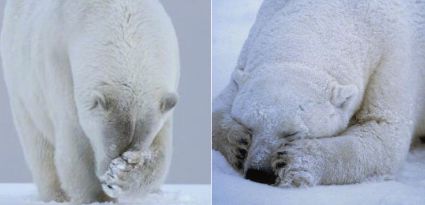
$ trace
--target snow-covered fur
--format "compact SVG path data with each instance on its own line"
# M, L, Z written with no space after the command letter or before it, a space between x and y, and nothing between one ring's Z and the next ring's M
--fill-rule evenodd
M231 81L213 103L213 148L219 150L233 166L250 179L281 186L309 186L319 184L340 184L361 182L372 176L390 176L396 172L404 160L414 136L425 135L425 47L425 1L379 0L362 0L356 1L334 0L265 0L243 48Z
M7 2L1 40L1 45L5 80L8 88L13 115L27 161L41 197L45 201L55 200L60 201L87 202L112 200L121 194L142 193L158 188L166 176L171 156L171 147L172 109L176 103L179 65L177 39L170 20L162 6L157 0L11 0Z

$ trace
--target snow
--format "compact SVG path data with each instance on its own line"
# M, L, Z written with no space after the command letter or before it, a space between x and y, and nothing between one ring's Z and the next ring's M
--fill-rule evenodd
M215 97L227 84L230 79L231 73L236 64L239 53L243 43L247 37L251 26L254 22L257 11L262 1L260 0L214 0L212 6L213 11L212 14L212 50L213 48L212 57L212 82L214 82L212 86L212 96Z
M213 194L212 198L215 205L239 204L250 205L256 205L263 204L272 205L276 204L295 205L315 205L319 204L334 205L356 205L360 204L365 205L421 205L425 204L425 147L414 149L408 156L407 160L400 173L396 176L394 180L380 181L373 180L359 184L341 185L319 186L301 189L286 189L260 184L243 179L243 177L234 171L219 152L213 150Z
M120 203L116 205L137 205L141 204L146 205L206 205L211 204L211 185L164 185L161 191L162 192L149 194L144 199L120 199ZM44 203L37 200L37 195L35 186L32 184L2 183L4 184L0 184L0 205L53 205L58 204L65 205L68 203L53 203L55 202ZM94 204L113 204L115 203L92 203Z

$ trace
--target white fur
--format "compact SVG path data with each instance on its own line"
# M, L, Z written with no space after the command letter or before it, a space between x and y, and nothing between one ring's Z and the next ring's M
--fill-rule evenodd
M118 197L117 193L145 192L156 188L164 180L170 162L171 152L172 107L175 103L175 96L179 75L178 47L174 29L169 18L157 0L95 0L91 1L79 0L11 0L7 2L1 40L4 75L8 89L15 122L33 178L38 187L41 198L46 201L54 200L61 201L87 202L111 200L102 189L102 183L105 191L113 197ZM138 168L119 175L119 180L111 181L104 176L107 172L120 166L110 161L124 159L125 152L139 154ZM149 160L143 158L145 152L153 153ZM115 173L109 176L117 177L119 173ZM125 163L135 163L130 160Z
M232 165L242 162L241 173L249 169L272 170L277 176L276 184L282 186L309 186L317 184L339 184L360 182L371 176L391 175L397 171L406 156L413 137L425 135L425 28L425 1L378 0L370 1L321 0L317 1L303 0L265 0L243 48L231 82L215 101L213 111L213 147L222 152ZM237 155L235 150L244 148L237 144L228 142L244 138L248 133L250 141L247 155Z

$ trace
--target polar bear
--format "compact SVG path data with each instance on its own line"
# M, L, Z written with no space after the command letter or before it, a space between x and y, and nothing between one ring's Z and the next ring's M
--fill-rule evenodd
M255 22L245 43L230 82L213 102L213 148L221 152L233 167L250 180L282 187L302 187L320 184L344 184L361 182L370 177L390 177L400 168L413 141L425 133L425 55L425 1L379 0L369 1L321 0L317 1L305 0L264 0Z
M4 77L6 82L15 123L28 165L42 200L47 201L70 201L78 203L86 203L96 201L113 201L122 194L144 193L158 188L167 174L171 156L172 112L177 100L177 88L179 76L179 59L176 35L170 20L161 4L156 0L64 0L60 1L48 0L11 0L7 2L1 40Z

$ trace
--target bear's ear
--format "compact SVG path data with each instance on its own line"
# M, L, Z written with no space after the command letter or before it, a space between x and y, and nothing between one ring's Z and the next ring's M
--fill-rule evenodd
M99 107L100 108L102 108L104 110L108 110L110 106L110 102L109 104L108 100L105 95L99 92L94 92L93 95L93 100L92 104L90 108L90 110L92 110Z
M171 110L177 104L178 98L177 94L173 93L166 93L168 94L164 95L162 99L161 98L160 109L163 113L164 112Z
M247 78L247 74L242 70L237 68L238 69L235 69L232 75L232 78L237 85L239 86L243 84Z
M346 109L346 108L351 106L354 102L354 100L357 94L358 94L358 90L356 86L354 85L339 85L339 84L333 86L332 94L331 99L331 103L337 107L342 109Z

